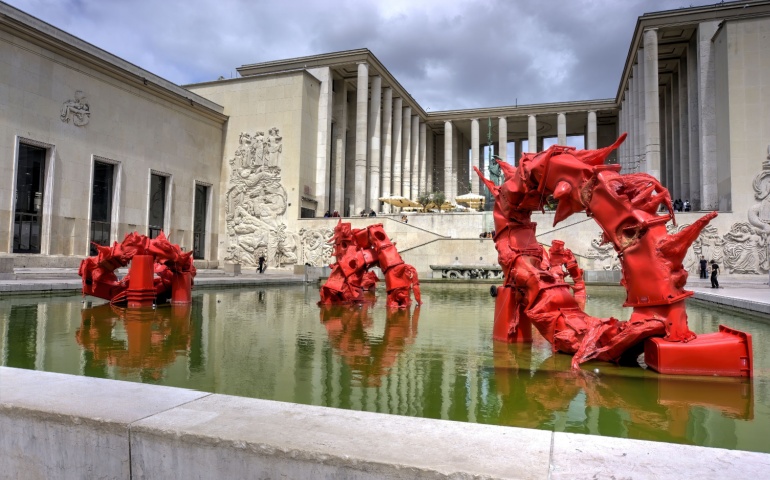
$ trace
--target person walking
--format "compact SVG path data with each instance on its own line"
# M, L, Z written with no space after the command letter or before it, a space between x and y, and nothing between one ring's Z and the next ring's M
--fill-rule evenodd
M719 288L719 283L717 277L718 277L719 267L713 259L711 262L711 280L712 288Z
M264 273L265 267L265 262L266 260L264 254L261 254L258 259L258 273Z
M708 278L707 271L708 267L707 260L702 256L701 256L699 261L700 271L700 279L704 279Z

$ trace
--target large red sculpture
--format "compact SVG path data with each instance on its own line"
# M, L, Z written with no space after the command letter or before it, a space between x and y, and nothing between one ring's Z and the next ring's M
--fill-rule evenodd
M498 160L504 175L504 183L498 187L475 168L494 196L495 242L506 285L498 289L493 337L510 343L531 341L531 324L559 351L573 354L573 368L590 359L619 362L628 359L635 360L644 347L647 366L664 373L705 374L752 376L751 336L728 328L716 333L697 336L688 327L684 300L693 293L684 289L687 277L682 261L689 247L717 212L711 212L673 236L667 233L666 222L675 220L669 192L653 176L642 173L620 175L620 165L604 164L605 158L625 140L625 133L612 146L596 150L583 150L556 145L541 153L523 155L518 168ZM575 213L584 211L602 227L604 241L612 244L619 256L627 297L624 306L634 307L631 317L626 323L613 318L601 319L585 314L560 273L564 258L569 268L570 259L557 251L549 257L535 238L536 225L530 219L532 211L541 210L551 194L558 202L553 225Z
M351 224L340 221L335 228L333 237L330 241L334 243L334 254L337 261L331 265L332 272L320 291L321 300L318 305L361 303L365 301L363 292L374 288L377 276L368 270L378 265L385 277L387 296L387 307L396 308L405 308L411 304L410 291L414 291L415 301L421 305L419 282L416 270L412 266L405 263L380 224L371 225L361 229L352 229Z
M89 295L105 299L116 305L127 304L128 307L146 307L168 302L175 304L189 304L192 300L191 292L192 280L196 273L192 258L192 252L183 252L179 246L169 242L162 231L154 240L135 232L126 235L122 243L115 242L111 247L96 245L98 254L82 261L78 272L81 277L83 286L83 295ZM130 264L128 275L121 280L116 277L115 270Z

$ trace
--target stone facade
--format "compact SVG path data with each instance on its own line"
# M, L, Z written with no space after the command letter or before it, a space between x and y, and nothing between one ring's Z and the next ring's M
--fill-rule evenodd
M73 259L88 254L94 162L115 165L110 240L117 240L130 231L147 232L151 175L163 175L167 182L163 228L173 241L192 249L196 184L209 187L204 252L207 267L226 261L253 267L262 254L274 269L303 265L322 266L333 260L328 243L335 220L317 218L336 210L343 216L374 210L379 217L353 220L354 227L381 221L408 261L424 274L434 265L497 263L493 243L477 237L492 228L491 213L409 214L409 224L400 223L400 213L378 201L378 194L411 195L442 190L449 200L470 191L484 193L470 173L471 163L487 171L489 166L481 151L491 128L494 150L514 162L522 152L542 149L544 138L555 137L562 144L577 136L596 148L610 144L621 132L629 132L629 139L609 161L620 163L624 172L645 171L659 176L674 198L690 199L697 210L720 209L720 215L706 228L686 259L686 267L694 272L700 255L723 264L725 273L767 274L770 221L770 160L763 162L770 129L770 66L763 55L770 47L770 18L760 6L719 5L643 15L635 30L617 98L427 113L368 49L362 49L240 66L239 77L180 87L166 81L6 5L0 4L0 147L0 165L10 174L0 184L0 254L12 254L15 207L15 172L20 144L46 150L43 194L39 200L42 217L40 258ZM602 242L598 226L579 215L551 228L553 213L543 212L537 238L546 245L554 238L563 238L587 270L612 271L620 268L614 251ZM677 230L702 215L695 211L679 213Z

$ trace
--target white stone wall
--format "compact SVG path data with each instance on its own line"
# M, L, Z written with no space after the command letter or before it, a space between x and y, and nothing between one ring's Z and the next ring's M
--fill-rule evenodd
M49 150L47 189L44 193L44 229L50 233L43 238L42 253L53 255L88 255L92 168L95 157L116 164L117 194L115 200L113 240L121 240L125 234L134 231L147 234L149 182L151 169L170 176L167 185L169 189L165 230L171 240L188 250L192 248L193 210L195 181L211 185L217 198L221 160L223 116L206 115L200 104L197 110L168 101L148 88L137 88L94 68L0 30L0 167L4 173L0 186L0 252L12 252L12 244L16 157L19 142L43 146ZM211 208L210 228L210 244L216 244L217 208ZM88 104L88 113L79 120L66 107L81 108ZM208 259L216 259L216 250L209 250Z

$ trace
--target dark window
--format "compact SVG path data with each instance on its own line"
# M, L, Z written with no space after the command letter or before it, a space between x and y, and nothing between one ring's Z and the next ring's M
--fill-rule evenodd
M165 211L166 189L166 177L161 175L151 174L150 203L148 225L148 236L155 239L163 229Z
M14 216L14 230L13 253L41 253L41 238L42 210L46 149L28 145L20 144L17 165L16 192L16 202Z
M208 187L203 185L196 185L195 191L194 208L193 243L193 258L202 260L205 256L205 237Z
M299 218L315 218L315 209L305 208L306 207L301 207L301 212L300 210L301 217Z
M93 243L107 247L110 243L111 220L113 191L114 165L107 163L95 162L94 169L92 192L92 200L91 204L92 212L90 237L92 242L90 249L91 255L98 254Z

